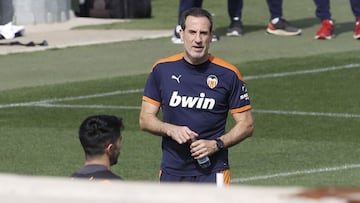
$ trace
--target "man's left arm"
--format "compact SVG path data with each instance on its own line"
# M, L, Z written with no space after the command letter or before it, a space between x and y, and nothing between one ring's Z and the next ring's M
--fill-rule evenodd
M232 114L233 117L236 123L229 131L220 137L220 140L224 143L223 147L228 148L237 144L251 136L254 130L254 122L251 111L247 109L247 111ZM217 145L217 140L209 140L201 139L196 141L191 144L191 152L193 157L197 159L206 156L208 156L220 150Z
M233 117L236 123L228 132L220 137L220 138L224 143L224 148L228 148L237 144L249 137L251 136L254 130L254 122L251 111L249 110L240 113L236 113L232 114Z

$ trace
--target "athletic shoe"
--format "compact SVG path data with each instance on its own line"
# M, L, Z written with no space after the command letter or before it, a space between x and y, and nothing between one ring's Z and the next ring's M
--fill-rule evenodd
M179 26L178 24L174 30L174 33L171 39L171 41L175 44L183 44L183 42L180 37L180 33L179 35L181 28L180 24ZM214 34L212 38L212 42L214 42L219 41L219 37L218 36Z
M332 20L327 19L322 21L322 24L320 28L317 32L315 38L316 39L324 39L329 40L333 38L334 26L334 24Z
M266 32L272 34L282 36L291 36L300 35L302 31L302 30L293 26L283 18L276 18L269 22Z
M212 38L212 42L215 42L220 40L220 37L214 34L213 34Z
M228 36L237 36L242 35L243 30L243 26L241 21L239 20L234 20L236 21L232 20L230 24L226 34Z
M360 37L360 19L356 22L356 26L354 34L354 39L358 39L359 41Z
M180 33L179 35L181 28L180 24L179 26L178 24L174 30L174 33L171 39L171 41L175 44L182 44L183 42L180 37Z

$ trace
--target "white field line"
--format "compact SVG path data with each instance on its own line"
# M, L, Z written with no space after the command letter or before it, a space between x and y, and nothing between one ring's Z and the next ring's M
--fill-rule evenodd
M325 117L346 118L360 118L360 114L335 113L315 112L309 112L289 111L267 110L253 109L252 112L259 113L273 114L284 115L295 115L308 116ZM114 109L133 110L140 110L141 106L126 106L104 105L84 105L62 104L58 104L44 103L40 102L38 103L34 103L30 105L26 105L28 106L37 107L58 108L64 108L91 109Z
M0 105L0 109L3 108L22 107L26 107L37 106L42 107L73 108L103 108L112 109L110 108L119 109L139 109L139 107L133 106L116 106L94 105L75 105L55 104L51 104L51 103L67 101L73 101L77 100L94 98L110 96L122 94L126 94L143 92L143 89L136 89L132 90L123 90L117 91L98 94L79 96L73 97L57 98L37 101L20 103L16 103ZM360 64L348 64L348 65L328 67L317 69L298 71L278 73L261 75L257 76L250 76L243 78L247 80L268 78L281 77L293 75L311 74L323 72L354 68L359 68ZM353 114L335 113L309 112L286 111L266 110L254 110L254 112L263 113L294 115L317 116L339 117L350 118L356 118L360 117L360 115Z
M133 90L122 90L104 93L89 95L87 95L72 97L59 98L49 99L37 101L20 103L16 103L0 105L0 109L3 108L19 107L34 106L41 106L47 104L58 102L69 101L73 101L78 100L95 98L111 96L117 95L126 94L136 93L143 92L143 89L135 89Z
M244 79L245 81L250 80L258 79L271 78L281 77L297 75L312 74L324 72L346 69L359 68L360 66L360 64L346 64L348 65L339 66L327 67L318 69L314 69L298 71L289 72L277 73L251 76L245 76Z
M332 167L328 167L316 169L304 170L300 171L286 172L278 173L267 175L256 176L245 178L237 178L232 180L231 182L234 183L241 183L259 180L265 180L273 178L285 177L292 176L308 174L320 173L327 172L331 172L345 170L351 169L360 168L360 164L347 164L347 165Z
M360 118L360 114L356 114L340 113L334 113L316 112L308 112L292 111L288 111L272 110L268 110L254 109L253 112L258 113L274 114L283 115L292 115L311 116L317 116L328 117L347 118Z
M114 109L135 110L140 109L140 106L123 106L105 105L76 105L60 104L42 103L37 103L31 106L36 107L34 106L38 107L57 108L73 108L82 109L80 108L87 109L85 108L92 109Z
M51 103L56 102L71 101L78 100L95 98L102 97L112 96L124 94L129 94L143 92L143 89L134 89L132 90L122 90L110 92L97 94L80 96L73 97L57 98L45 100L40 101L37 103Z

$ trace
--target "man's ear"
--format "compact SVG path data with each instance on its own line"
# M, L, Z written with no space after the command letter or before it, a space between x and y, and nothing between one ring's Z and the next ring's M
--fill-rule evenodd
M111 154L113 150L114 146L113 144L109 144L106 148L105 151L107 154Z

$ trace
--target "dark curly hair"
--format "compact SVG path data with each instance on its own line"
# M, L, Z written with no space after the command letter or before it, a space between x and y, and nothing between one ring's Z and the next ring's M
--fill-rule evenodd
M121 140L121 131L124 127L123 125L122 118L117 117L112 115L95 115L87 118L81 123L79 130L79 138L82 146L85 152L86 156L102 155L106 151L104 151L106 147L110 144L114 144L119 137Z

